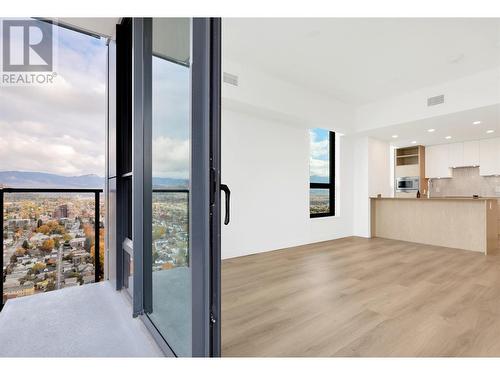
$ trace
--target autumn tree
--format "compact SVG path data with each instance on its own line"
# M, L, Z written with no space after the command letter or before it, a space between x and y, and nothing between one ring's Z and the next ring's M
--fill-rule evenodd
M22 247L17 249L16 248L15 255L18 257L24 256L26 253L26 249L25 249Z
M39 227L38 227L36 231L39 233L41 233L47 235L50 233L50 227L49 229L48 225L44 224Z
M90 223L85 223L83 226L83 230L86 237L90 237L91 238L93 237L93 233L94 229L93 225L89 224Z
M99 260L100 266L101 276L104 269L104 236L105 232L104 228L100 228L99 233ZM95 258L95 244L93 240L90 252L94 260Z
M165 237L166 233L166 228L163 226L159 226L155 225L153 228L153 241L160 239Z
M53 234L58 234L62 235L66 234L66 232L65 227L57 222L57 221L53 220L49 221L45 224L39 226L36 231L39 233L42 233L46 235Z
M37 274L39 273L46 268L46 264L45 263L37 262L32 268L32 273Z
M48 239L44 241L43 242L40 248L40 249L45 252L51 252L54 248L54 240L52 239Z
M161 270L166 270L174 268L174 266L170 263L163 263L161 267L163 269Z

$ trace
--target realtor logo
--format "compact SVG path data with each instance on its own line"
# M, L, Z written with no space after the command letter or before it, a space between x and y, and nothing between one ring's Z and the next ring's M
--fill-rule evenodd
M57 28L51 23L33 19L3 19L0 27L2 45L1 50L2 52L0 86L27 86L36 85L53 84L57 74L54 70L54 46L54 32Z
M2 24L3 50L3 72L50 72L53 68L53 43L52 32L53 28L52 24L35 20L3 20Z

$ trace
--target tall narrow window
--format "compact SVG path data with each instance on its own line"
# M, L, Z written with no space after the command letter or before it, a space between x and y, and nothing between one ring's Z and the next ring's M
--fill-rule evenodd
M324 129L315 128L310 130L310 217L335 216L335 133Z

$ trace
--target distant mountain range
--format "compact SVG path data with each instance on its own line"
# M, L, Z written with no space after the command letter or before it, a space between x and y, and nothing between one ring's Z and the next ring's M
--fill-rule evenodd
M5 187L28 188L104 188L104 178L93 174L78 176L63 176L55 174L36 172L6 171L0 171L0 184Z
M174 188L187 189L189 184L188 185L188 180L184 179L163 178L159 177L153 177L153 187L156 188Z
M0 171L0 186L6 187L27 188L96 188L102 189L104 186L104 178L93 174L77 176L63 176L55 174L36 172L6 171ZM156 188L170 188L174 187L181 188L185 188L189 185L186 179L178 179L153 177L153 186Z

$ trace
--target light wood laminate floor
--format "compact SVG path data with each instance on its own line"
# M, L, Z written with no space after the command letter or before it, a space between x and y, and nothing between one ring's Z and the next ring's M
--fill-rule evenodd
M500 356L500 257L496 255L487 256L473 252L376 238L372 239L351 237L343 239L225 260L222 266L222 356Z

